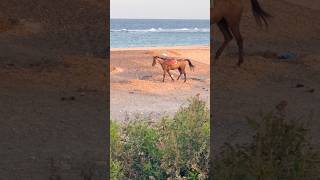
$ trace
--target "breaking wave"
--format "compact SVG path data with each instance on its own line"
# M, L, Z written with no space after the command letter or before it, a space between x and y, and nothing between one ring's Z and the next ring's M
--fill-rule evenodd
M152 28L150 29L111 29L111 32L136 32L149 33L156 32L154 33L165 32L169 32L180 33L178 32L184 33L189 32L189 33L206 32L210 32L210 29L204 28L188 28L170 29L156 28Z

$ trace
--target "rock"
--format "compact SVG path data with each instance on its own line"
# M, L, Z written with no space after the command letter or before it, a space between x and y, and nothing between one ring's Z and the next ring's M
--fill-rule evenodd
M315 92L315 89L311 89L306 92L313 93Z
M62 102L63 101L67 100L71 100L71 101L75 100L75 97L73 96L69 96L71 97L66 98L68 97L61 97Z
M302 84L298 84L297 83L296 88L300 88L305 86Z
M278 59L287 60L295 60L297 58L297 54L290 52L285 52L287 53L282 53L278 55Z
M146 75L144 76L143 76L139 79L144 80L152 78L152 75Z
M205 82L206 78L202 77L190 77L190 79L197 81Z

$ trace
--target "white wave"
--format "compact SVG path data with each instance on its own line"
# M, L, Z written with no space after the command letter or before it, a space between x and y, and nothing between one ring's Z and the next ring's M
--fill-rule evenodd
M141 32L145 33L160 32L173 32L177 33L181 32L183 33L187 32L191 33L202 32L210 32L210 29L206 28L200 28L194 27L196 28L187 28L171 29L156 28L144 29L115 29L111 29L111 32Z

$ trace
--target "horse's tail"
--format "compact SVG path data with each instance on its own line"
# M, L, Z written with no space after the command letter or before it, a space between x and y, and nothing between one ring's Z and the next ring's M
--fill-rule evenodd
M185 59L185 61L187 61L189 65L191 71L192 70L193 71L195 66L192 64L190 59Z
M262 26L262 21L267 27L268 25L267 17L268 18L272 17L271 15L261 8L260 4L259 4L258 0L251 0L252 10L254 16L258 25Z

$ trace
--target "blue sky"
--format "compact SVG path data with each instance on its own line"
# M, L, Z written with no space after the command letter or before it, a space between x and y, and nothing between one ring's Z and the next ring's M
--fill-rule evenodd
M111 18L123 18L154 19L209 19L210 9L209 11L210 5L210 0L111 0L110 12Z

